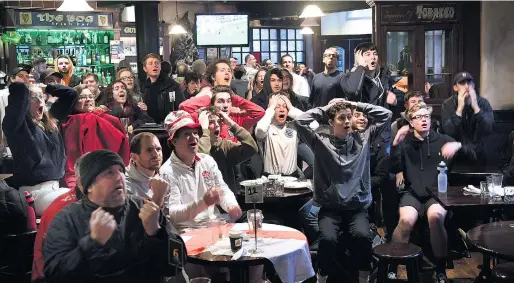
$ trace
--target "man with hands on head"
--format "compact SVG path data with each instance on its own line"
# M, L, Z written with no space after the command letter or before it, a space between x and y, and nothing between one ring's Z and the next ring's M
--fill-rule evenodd
M192 118L187 112L179 110L171 113L166 117L165 122L170 137L168 141L169 145L173 149L170 157L163 165L160 170L161 175L170 185L169 212L171 221L180 228L189 228L204 224L215 218L222 215L215 205L219 204L229 215L233 219L238 219L242 216L242 212L233 193L224 181L215 160L207 154L198 153L199 143L199 137L203 134L200 124L194 122Z
M211 110L203 110L199 116L199 122L201 126L203 134L199 143L199 152L211 155L216 162L224 180L235 195L238 188L235 177L234 166L250 159L258 150L257 145L250 132L245 129L232 120L226 112ZM230 140L221 138L221 132L222 125L226 126L238 142L234 142Z
M390 164L392 174L403 172L403 174L397 176L397 185L405 184L399 189L400 206L399 213L400 217L399 222L393 234L392 241L407 243L412 229L419 218L427 217L430 229L430 240L436 260L436 271L434 275L434 282L440 283L449 282L445 273L447 251L447 236L444 222L447 211L429 195L426 189L431 188L437 184L438 165L442 160L451 168L451 160L458 154L462 154L473 160L474 152L461 143L446 135L438 133L431 128L431 118L432 108L421 101L410 108L408 112L408 119L413 131L404 127L400 128L393 142L392 153Z
M462 72L455 75L453 89L456 93L452 96L443 102L441 111L442 121L442 129L445 134L464 144L475 150L477 156L477 160L481 160L485 164L486 155L484 153L485 149L483 141L485 137L489 135L493 132L494 118L492 108L487 100L479 96L476 91L473 77L467 72Z
M168 264L168 237L181 241L179 236L170 232L173 228L164 216L157 204L150 200L144 200L136 196L127 196L124 174L125 170L123 160L116 154L107 150L94 150L83 157L79 167L81 183L86 197L81 200L66 207L55 216L49 228L43 249L45 262L44 268L46 282L89 282L93 283L114 282L161 282L162 276L173 276L176 269Z

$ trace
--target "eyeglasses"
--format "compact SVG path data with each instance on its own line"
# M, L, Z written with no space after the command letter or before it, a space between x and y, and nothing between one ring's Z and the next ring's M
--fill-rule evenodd
M123 81L133 81L134 79L134 77L132 76L128 77L121 77L120 80Z
M324 54L324 57L329 58L336 58L339 56L336 54Z
M36 95L30 96L30 99L34 101L38 101L40 100L45 101L46 97L44 94L38 94L40 95Z
M410 118L413 120L419 120L424 119L428 120L431 119L431 115L427 114L423 115L419 115L413 116Z
M95 98L94 96L90 95L80 95L78 98L78 100L94 100Z

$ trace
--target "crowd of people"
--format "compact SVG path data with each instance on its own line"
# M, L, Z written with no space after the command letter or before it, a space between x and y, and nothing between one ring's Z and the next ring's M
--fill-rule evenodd
M347 74L337 70L337 48L327 48L323 54L324 71L314 75L305 65L297 66L290 55L283 56L278 67L266 59L259 67L253 54L247 55L243 65L234 58L217 60L208 65L199 59L190 67L181 63L177 64L174 77L163 71L161 57L149 53L141 62L147 78L141 86L130 68L119 68L115 80L104 89L100 89L96 73L86 73L81 79L74 75L72 59L60 56L54 69L46 69L45 62L37 61L34 67L20 66L11 71L7 89L0 91L2 157L14 159L13 175L0 184L1 193L16 191L30 193L34 199L36 216L41 218L36 238L32 279L39 282L158 282L161 277L178 275L168 261L167 248L169 236L180 242L179 231L200 226L213 219L221 217L233 222L243 221L246 215L237 200L240 181L268 175L292 176L312 180L314 195L297 214L311 249L318 249L317 282L366 282L372 268L372 224L385 223L386 241L407 243L417 220L427 218L430 231L430 241L435 257L434 283L449 282L445 270L448 253L448 239L445 226L446 210L425 191L436 184L438 164L443 160L450 168L457 163L474 164L484 156L484 139L492 133L494 121L492 109L487 100L478 95L472 75L464 71L455 76L452 95L442 104L441 122L432 117L432 107L425 103L423 91L410 91L405 94L405 111L393 122L390 108L399 102L390 87L388 70L381 67L377 47L371 43L362 43L354 49L355 67ZM133 131L148 123L162 124L169 136L165 145L154 134L146 132L132 135ZM512 147L500 168L507 177L513 174ZM214 271L187 264L187 273L212 275ZM25 195L8 194L21 199L19 209L24 210ZM262 271L257 271L251 282L262 282ZM163 156L163 147L171 147L171 156ZM123 126L119 118L129 118L129 125ZM16 225L8 232L18 232L23 225Z

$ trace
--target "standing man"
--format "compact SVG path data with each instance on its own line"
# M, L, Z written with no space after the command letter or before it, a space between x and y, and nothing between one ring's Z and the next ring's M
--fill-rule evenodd
M258 70L257 61L254 55L250 54L249 54L245 56L245 63L246 61L245 70L245 75L241 78L244 80L249 81L253 80L253 79L257 73Z
M31 73L34 77L36 81L41 83L43 81L40 81L40 76L47 68L47 64L46 59L42 58L38 58L33 60L33 68Z
M148 107L147 111L150 117L158 124L163 122L167 114L178 109L179 105L184 101L184 97L179 85L175 80L161 73L161 61L160 56L150 53L143 59L143 68L147 76L147 79L144 84L144 102Z
M230 57L231 68L234 70L238 65L238 59L234 57Z
M327 105L329 101L335 98L343 98L344 94L342 90L341 79L344 74L337 70L337 65L339 55L336 48L331 47L325 50L323 55L324 71L315 75L312 81L312 90L309 99L309 104L313 107L322 107Z
M310 89L307 80L303 77L297 74L296 75L293 59L291 55L285 54L287 55L282 56L281 59L281 63L282 67L288 70L293 76L293 84L292 89L295 94L305 97L309 97L310 93Z
M453 89L455 94L447 99L443 102L441 111L443 132L458 141L475 150L478 160L485 165L486 155L483 140L493 132L494 118L493 111L487 99L480 97L476 92L474 80L470 73L466 72L462 72L455 75Z
M63 77L64 86L65 85L72 87L74 87L80 84L82 80L78 76L74 74L74 66L72 61L69 56L64 55L60 55L57 59L56 62L55 71L58 71Z
M334 99L326 106L312 109L299 116L294 120L300 137L312 148L316 156L314 168L314 201L321 206L318 217L319 228L321 233L319 245L319 261L318 282L322 283L326 282L328 276L336 276L342 274L338 260L342 252L338 249L342 246L350 252L348 262L342 265L346 273L345 281L336 282L351 282L365 280L369 277L370 265L372 257L372 246L369 234L370 226L367 208L371 205L372 199L371 193L370 156L370 145L389 123L392 115L391 111L379 106L365 103L350 102L343 99ZM363 132L354 132L351 127L352 113L354 109L366 115L372 122ZM309 125L315 121L321 124L329 124L332 129L332 136L323 136L316 133Z

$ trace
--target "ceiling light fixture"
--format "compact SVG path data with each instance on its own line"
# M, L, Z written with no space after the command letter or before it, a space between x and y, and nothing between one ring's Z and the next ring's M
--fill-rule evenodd
M178 22L179 18L178 13L178 1L176 1L176 24L170 28L172 29L169 30L169 34L172 35L182 34L186 34L187 32Z
M317 5L307 5L300 16L300 18L306 18L321 17L325 15Z
M65 12L84 12L91 11L95 10L85 1L87 0L64 0L60 7L56 9L58 10L56 11Z
M301 30L300 34L305 35L310 35L314 34L314 31L309 27L305 27Z
M315 18L306 18L301 24L300 26L303 27L308 27L319 26L319 25L316 20Z

